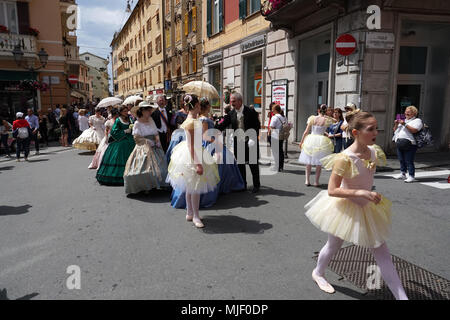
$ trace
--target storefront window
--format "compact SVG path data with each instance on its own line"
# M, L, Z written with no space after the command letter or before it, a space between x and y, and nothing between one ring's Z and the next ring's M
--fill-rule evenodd
M220 97L221 95L221 79L220 68L220 64L213 66L209 68L209 75L210 83L215 87L219 94ZM219 99L215 99L211 101L210 102L212 107L216 109L221 107L220 106L220 101Z
M245 58L245 71L246 79L244 95L244 101L248 106L253 105L256 110L260 111L262 98L262 57L261 53L256 55Z
M400 74L425 74L426 72L427 53L428 49L427 47L417 47L403 46L400 48L399 71Z

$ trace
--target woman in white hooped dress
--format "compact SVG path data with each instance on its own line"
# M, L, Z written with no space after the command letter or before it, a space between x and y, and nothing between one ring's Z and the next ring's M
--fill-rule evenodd
M101 142L105 135L104 129L105 119L101 114L101 108L96 107L95 111L95 115L89 117L89 122L90 128L84 131L78 138L73 141L73 146L78 149L84 150L95 151Z
M143 191L147 192L153 189L159 189L166 188L170 185L166 182L168 167L167 162L159 138L159 133L151 114L157 107L146 102L142 102L137 106L133 107L130 112L138 120L134 123L132 133L136 144L128 159L126 164L123 179L124 177L125 194L134 194Z
M307 127L302 137L300 144L301 153L299 157L298 161L306 166L306 174L305 185L310 187L310 178L312 166L316 166L315 177L315 182L314 186L319 186L319 182L321 171L321 164L320 159L333 153L334 149L333 141L325 136L325 132L332 122L326 115L327 105L321 105L318 116L312 116L308 118Z
M102 157L108 146L108 142L109 134L114 123L119 116L119 110L117 106L116 106L110 110L109 116L109 120L106 121L104 125L105 127L105 134L98 147L91 163L88 168L91 169L98 169L101 163Z

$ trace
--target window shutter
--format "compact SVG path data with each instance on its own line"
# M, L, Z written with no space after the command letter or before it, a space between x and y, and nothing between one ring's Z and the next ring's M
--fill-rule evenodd
M28 34L29 32L30 25L29 12L29 6L28 2L17 2L17 11L19 26L19 34Z
M211 4L211 0L207 0L207 32L207 36L208 38L211 37L212 32L212 28L211 15L212 14L211 9L212 11Z
M196 73L197 71L197 50L195 49L193 49L192 54L192 69L193 73Z
M247 14L247 0L239 0L239 17L241 20L246 18Z
M196 32L197 20L197 18L196 13L197 9L195 5L192 10L192 31L195 32Z
M185 27L185 36L188 36L189 29L188 28L188 13L185 13L185 19L184 23Z
M218 16L219 24L219 32L223 30L223 24L224 16L223 11L224 13L223 8L223 0L219 0L219 18Z

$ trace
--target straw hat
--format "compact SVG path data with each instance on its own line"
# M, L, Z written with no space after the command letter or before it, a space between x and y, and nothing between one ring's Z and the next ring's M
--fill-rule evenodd
M130 111L132 115L136 118L138 118L137 115L137 111L141 108L151 108L156 109L156 107L155 105L150 103L146 101L140 102L138 106L134 106Z
M345 108L347 109L348 108L352 110L352 111L356 110L356 105L353 103L348 103Z

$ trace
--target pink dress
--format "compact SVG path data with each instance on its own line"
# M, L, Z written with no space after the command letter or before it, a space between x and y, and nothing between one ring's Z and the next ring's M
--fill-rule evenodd
M91 163L88 168L91 169L97 169L100 167L101 161L106 150L108 146L108 135L104 134L104 136L101 141L98 147ZM111 130L113 123L114 125L114 121L115 120L111 119L107 121L106 120L105 127L109 130Z
M377 204L360 197L342 198L328 196L328 191L322 191L304 207L308 210L304 213L314 225L321 230L349 242L369 248L377 248L385 242L390 232L391 220L391 209L392 203L382 195L382 200ZM341 189L359 189L372 190L376 165L386 160L384 152L377 145L369 147L371 151L371 160L365 160L361 159L348 149L338 154L333 154L322 159L321 161L325 169L332 169L334 173L342 177Z

